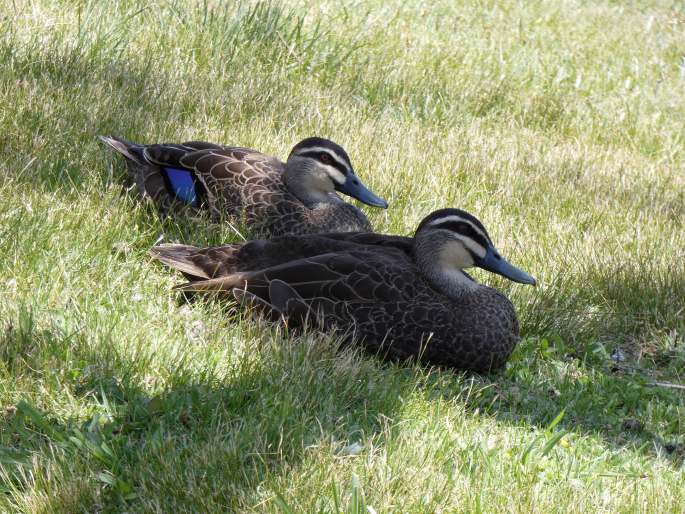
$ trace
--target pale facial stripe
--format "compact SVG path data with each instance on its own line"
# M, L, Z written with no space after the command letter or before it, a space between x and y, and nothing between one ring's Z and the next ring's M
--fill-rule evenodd
M469 249L472 253L481 258L484 258L487 252L486 248L485 248L469 237L458 234L453 234L453 237L460 240L465 247Z
M316 146L318 147L306 147L299 150L295 155L300 155L305 153L314 152L320 152L327 153L331 158L339 164L350 173L352 172L349 165L339 156L333 152L328 148L322 147Z
M330 165L327 165L322 163L318 163L319 166L323 167L331 178L333 180L339 184L342 184L346 182L346 176L336 168Z
M456 215L452 215L439 218L430 222L429 226L434 226L445 223L452 222L462 222L466 223L472 227L474 231L483 237L487 241L489 241L489 237L477 226L471 221L460 216Z

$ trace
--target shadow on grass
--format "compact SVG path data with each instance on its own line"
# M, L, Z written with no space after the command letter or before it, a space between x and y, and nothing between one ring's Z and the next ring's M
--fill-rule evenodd
M15 121L16 127L4 141L0 153L0 159L6 162L7 173L22 182L51 191L63 188L78 188L93 172L95 162L106 163L110 153L96 141L97 134L119 134L132 136L138 133L148 133L156 122L149 113L153 112L163 119L172 104L164 81L155 76L151 62L131 62L114 55L94 55L95 50L106 52L105 48L85 50L78 46L70 47L57 39L48 38L39 46L22 47L10 37L0 41L0 54L11 55L10 65L0 81L15 90L16 101L7 105L7 116ZM112 181L111 170L100 178L104 187Z
M67 386L69 394L87 404L94 413L87 418L59 420L56 415L22 400L3 414L1 435L3 468L13 482L2 485L7 490L26 487L12 467L30 467L32 456L54 459L56 446L65 460L85 461L91 478L101 490L101 500L110 505L134 502L141 489L176 508L209 504L243 508L256 502L256 489L294 471L307 458L308 447L329 447L342 455L351 444L373 436L381 446L386 435L383 421L400 415L404 398L417 391L427 398L464 398L471 413L484 412L514 426L546 428L563 408L566 414L557 427L600 438L617 449L629 448L647 455L658 453L680 464L682 417L673 414L684 405L677 393L646 387L628 375L612 374L567 356L560 347L527 340L503 374L470 378L445 372L424 373L412 367L380 366L374 358L358 360L348 352L338 352L331 346L320 349L315 342L291 341L279 333L255 351L263 355L238 364L227 380L182 375L170 377L172 384L155 396L145 392L137 377L146 363L122 360L110 342L91 348L82 335L65 335L59 330L37 330L31 319L23 318L4 333L2 364L16 375L35 373L43 379L54 371L56 380ZM185 489L172 498L168 492L177 490L181 476ZM628 427L626 419L646 420Z
M682 300L685 296L685 269L678 267L669 268L657 257L624 263L619 259L585 265L580 276L561 276L536 295L521 311L523 340L502 378L487 395L493 412L504 420L544 427L564 408L565 414L560 427L595 435L619 448L630 447L649 455L659 455L680 466L685 458L685 421L685 392L676 386L683 384L682 371L685 360L685 321L682 315Z
M103 506L133 502L141 490L167 502L159 508L198 508L203 505L219 505L239 509L256 503L256 488L274 481L298 467L311 447L329 447L333 454L345 455L349 447L372 436L382 444L384 420L396 416L404 398L416 386L411 370L391 366L382 375L371 360L360 363L350 352L337 353L333 345L305 338L293 342L276 329L271 339L253 350L261 357L238 363L227 379L179 375L169 377L170 386L152 396L139 385L145 363L122 360L111 343L100 344L96 350L87 344L84 336L67 337L59 330L37 330L32 319L24 318L5 331L2 363L14 377L33 374L42 381L52 372L67 396L72 396L94 413L85 418L64 418L50 411L50 400L39 406L23 399L9 407L0 419L0 460L4 469L2 487L6 492L30 487L20 470L61 456L61 467L70 467L72 462L81 462L80 472L86 474ZM54 510L69 510L55 498ZM182 476L183 490L178 488Z
M607 263L589 263L573 275L560 275L542 289L533 292L530 301L520 297L517 302L524 305L520 313L523 337L546 337L564 341L567 346L575 348L575 354L581 356L601 345L610 353L618 348L628 356L637 360L645 358L664 372L677 373L685 362L685 319L682 315L682 300L685 296L685 268L677 262L673 268L656 256L652 259L642 257L641 262L629 261L622 262L619 258Z
M558 428L590 436L607 443L617 449L631 449L647 456L666 458L676 466L682 465L685 454L683 446L683 413L685 409L685 395L682 391L656 386L645 371L638 368L619 367L605 354L589 355L581 359L573 356L574 351L560 343L550 344L547 339L531 339L524 342L515 359L507 369L473 405L508 423L545 429L559 414L564 412Z

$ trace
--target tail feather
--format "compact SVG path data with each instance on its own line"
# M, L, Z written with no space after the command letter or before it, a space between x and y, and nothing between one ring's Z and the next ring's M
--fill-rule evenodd
M167 244L154 247L149 251L153 257L167 265L184 273L190 280L173 288L187 294L229 294L244 306L248 307L274 321L283 317L298 326L312 322L316 324L317 318L297 290L285 281L278 279L268 279L263 270L238 272L235 268L235 262L227 266L222 256L228 255L229 261L240 245L229 245L222 247L200 249L193 246L178 244Z
M236 255L239 251L242 245L238 244L230 244L218 247L202 248L180 244L164 244L153 247L150 251L151 256L165 264L184 273L192 279L210 279L229 275L238 271L240 262Z
M245 273L235 273L235 274L204 280L191 281L174 287L174 289L190 292L227 292L239 289L246 289L247 277Z
M197 262L196 257L200 249L194 246L178 244L162 244L154 247L150 249L150 254L156 259L170 267L178 270L190 276L205 279L209 279L213 277Z
M280 311L286 313L290 312L292 310L297 310L297 307L304 305L302 298L294 288L282 280L274 279L269 282L269 293L270 303L276 307Z
M128 159L138 164L144 164L133 150L141 146L124 139L113 136L105 136L101 135L98 136L100 140L121 154Z
M152 256L170 267L180 271L189 278L188 282L179 285L174 288L188 295L201 294L231 294L240 304L254 309L254 313L259 313L274 321L282 317L293 320L298 325L310 317L309 307L297 291L286 282L278 279L271 280L265 275L263 270L238 271L240 261L239 252L243 245L237 244L206 248L198 248L193 246L180 244L164 244L153 247L150 251Z
M257 314L275 322L279 320L283 314L278 308L259 296L245 289L234 288L232 291L233 296L238 303L245 307L251 309L253 314Z

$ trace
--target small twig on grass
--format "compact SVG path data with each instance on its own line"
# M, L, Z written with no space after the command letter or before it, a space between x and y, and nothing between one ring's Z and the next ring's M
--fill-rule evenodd
M665 388L683 390L685 391L685 385L667 382L649 382L645 385L652 387L661 387Z

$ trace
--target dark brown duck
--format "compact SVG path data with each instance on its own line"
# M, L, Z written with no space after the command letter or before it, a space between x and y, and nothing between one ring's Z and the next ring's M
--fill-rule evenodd
M162 245L152 249L153 256L186 275L191 281L179 287L184 290L227 294L276 318L283 317L296 324L310 324L323 331L338 331L348 340L360 343L367 349L394 359L418 359L427 363L483 372L502 367L520 338L515 308L506 297L494 289L474 281L462 269L475 266L491 271L518 283L535 284L534 279L502 258L495 248L485 228L475 217L459 209L444 209L432 213L421 222L413 238L369 233L352 233L282 237L202 249L183 245Z
M328 232L371 231L371 225L363 212L356 207L343 201L337 193L343 193L369 205L386 208L388 204L366 188L356 175L348 155L342 147L329 140L316 137L303 140L294 147L285 163L276 158L251 149L194 141L177 144L141 145L113 137L100 138L125 157L131 177L143 197L150 198L164 216L181 207L199 211L207 209L215 220L225 217L244 219L246 226L259 235L270 237L288 234L304 234Z

